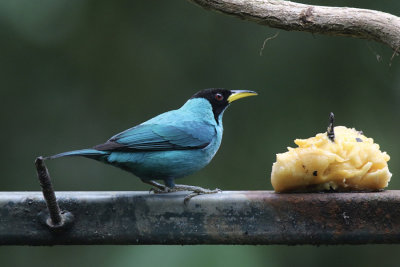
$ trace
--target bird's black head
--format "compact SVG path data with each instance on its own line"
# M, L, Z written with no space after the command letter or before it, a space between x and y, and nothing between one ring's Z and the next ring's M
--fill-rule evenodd
M213 88L209 89L205 89L198 92L190 98L203 98L209 101L212 107L215 119L218 124L218 119L219 115L225 110L230 103L238 99L249 96L257 95L257 93L252 91L242 90L230 90L219 88Z

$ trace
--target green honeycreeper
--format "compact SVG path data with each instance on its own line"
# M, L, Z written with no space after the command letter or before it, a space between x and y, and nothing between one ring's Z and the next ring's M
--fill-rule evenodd
M181 108L163 113L141 124L115 135L103 144L97 145L90 149L85 149L66 152L51 156L46 159L53 159L66 156L81 156L97 160L115 166L132 173L138 177L144 182L153 186L156 192L193 191L185 200L200 194L215 193L220 190L210 190L195 186L176 185L173 179L183 177L193 173L208 165L220 147L223 131L222 119L225 109L235 100L249 96L257 95L256 92L245 90L229 90L217 88L200 90L190 98ZM163 180L165 185L155 182L156 179Z

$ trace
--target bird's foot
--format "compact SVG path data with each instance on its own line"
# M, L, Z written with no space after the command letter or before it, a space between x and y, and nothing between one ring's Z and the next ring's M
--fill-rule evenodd
M150 192L157 193L155 194L161 193L165 193L172 192L169 190L171 190L170 188L162 184L156 182L152 180L148 181L144 181L144 182L149 184L153 186L149 191Z
M169 192L186 191L191 191L193 192L184 197L184 204L186 205L190 200L192 198L199 195L208 194L213 194L218 193L223 191L219 189L218 188L213 190L207 189L200 187L196 186L184 185L180 185L178 184L174 186L176 187L170 189L171 191Z
M163 193L167 193L169 191L161 190L162 189L152 187L152 188L149 189L149 193L159 194Z
M144 181L144 182L153 186L154 187L150 189L150 192L153 192L157 194L164 193L174 192L185 191L189 191L193 192L184 197L184 204L186 205L190 200L192 198L199 195L208 194L213 194L218 193L223 191L219 189L217 189L211 190L196 186L178 184L171 188L162 184L156 182L152 180L148 181Z
M193 192L184 197L184 204L187 205L190 200L191 199L196 196L206 194L213 194L222 192L223 191L217 188L213 190L208 189L204 189L205 191L198 192Z

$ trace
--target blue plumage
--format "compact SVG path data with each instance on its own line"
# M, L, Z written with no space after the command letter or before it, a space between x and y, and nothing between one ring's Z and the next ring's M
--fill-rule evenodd
M249 91L232 91L221 89L207 89L197 93L179 109L163 113L139 125L122 132L109 139L106 143L98 145L93 148L61 153L50 157L51 159L66 156L82 156L98 160L133 173L145 182L150 182L155 179L162 179L169 188L175 187L174 179L186 176L203 168L211 161L220 146L223 132L222 119L225 108L233 101L256 93Z
M73 151L65 152L48 157L45 159L55 159L60 157L73 156L81 156L92 157L96 158L101 155L106 155L109 153L102 151L97 150L95 149L80 149L82 150L77 150Z

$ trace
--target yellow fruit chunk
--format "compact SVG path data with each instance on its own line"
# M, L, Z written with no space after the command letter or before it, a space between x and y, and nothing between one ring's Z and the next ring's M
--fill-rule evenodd
M368 138L354 129L347 128L343 126L338 126L334 128L335 136L334 143L329 139L326 133L320 133L313 137L306 139L296 139L297 148L288 148L288 152L277 155L277 161L273 164L271 176L271 182L273 187L276 192L299 192L333 190L340 191L371 191L385 188L388 184L392 175L389 171L387 163L391 158L385 152L381 152L378 144L375 144L372 138Z

